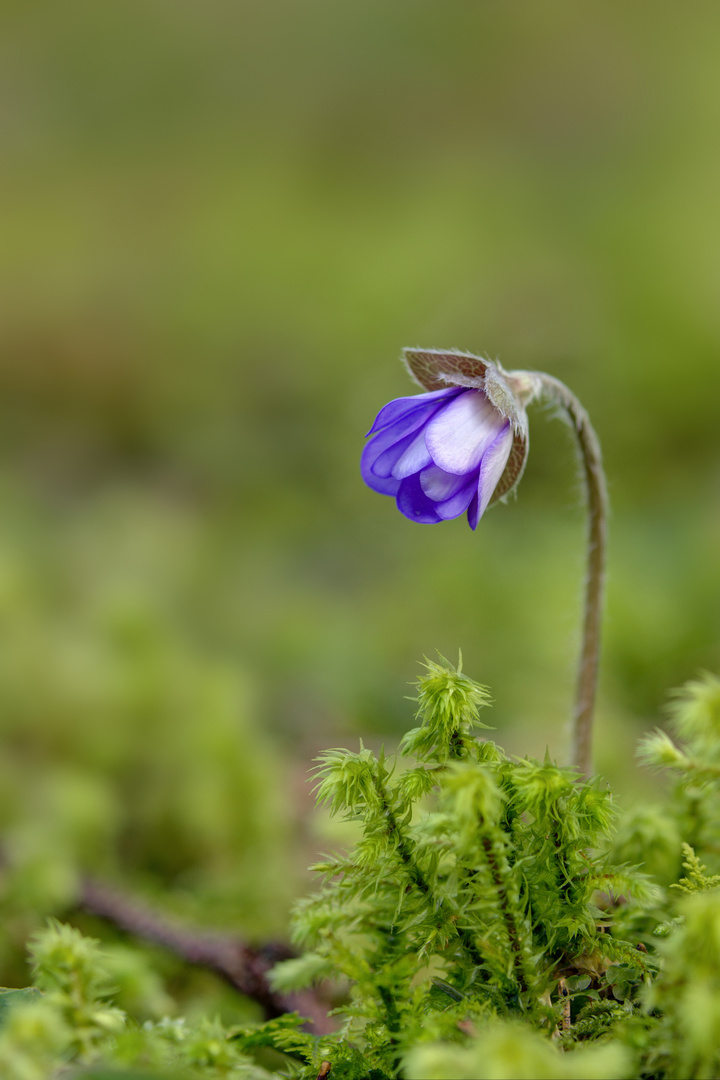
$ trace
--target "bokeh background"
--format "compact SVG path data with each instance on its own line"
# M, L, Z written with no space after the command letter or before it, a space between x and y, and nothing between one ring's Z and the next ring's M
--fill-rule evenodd
M123 883L202 923L235 927L258 937L280 933L314 850L332 839L329 823L312 813L305 777L312 756L325 745L394 744L411 722L418 661L439 651L492 688L498 741L513 753L564 757L577 647L584 532L581 492L568 431L534 408L530 459L517 501L491 510L473 535L463 520L435 527L413 525L359 480L358 460L365 432L386 400L412 391L397 358L403 345L455 346L499 358L507 368L543 368L571 385L591 413L604 448L612 503L609 588L597 733L597 765L627 803L654 785L632 760L638 734L661 721L666 692L704 668L720 668L720 49L720 8L711 4L633 3L262 0L136 0L53 4L7 0L0 43L2 194L0 209L0 905L6 930L0 948L0 982L21 981L21 943L45 914L72 912L81 870Z

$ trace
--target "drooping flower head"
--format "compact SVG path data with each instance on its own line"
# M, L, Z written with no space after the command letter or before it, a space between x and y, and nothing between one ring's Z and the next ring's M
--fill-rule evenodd
M524 469L528 445L528 430L525 406L538 389L534 376L526 372L506 373L496 364L462 352L409 349L402 354L411 376L427 392L389 402L379 413L368 435L373 436L364 449L361 462L362 479L375 491L395 497L399 510L413 521L431 523L454 518L467 511L469 525L474 529L487 507L510 492L517 484Z

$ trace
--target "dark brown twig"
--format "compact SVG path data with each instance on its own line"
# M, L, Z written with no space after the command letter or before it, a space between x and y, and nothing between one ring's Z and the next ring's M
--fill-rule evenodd
M268 1020L294 1010L309 1020L309 1028L316 1034L326 1034L333 1030L333 1023L327 1018L328 1003L312 989L283 994L273 990L266 974L276 962L293 957L295 953L284 943L270 943L256 947L234 937L191 929L169 921L163 916L117 889L87 876L82 882L79 904L88 913L106 919L128 933L166 948L189 963L212 970L242 994L260 1004Z

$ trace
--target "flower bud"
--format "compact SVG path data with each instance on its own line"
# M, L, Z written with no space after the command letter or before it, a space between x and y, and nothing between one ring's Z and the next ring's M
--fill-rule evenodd
M518 485L525 467L529 442L528 422L525 407L540 392L540 384L533 372L506 372L499 363L455 350L434 350L404 349L403 359L412 378L427 391L446 386L459 386L476 388L485 394L493 406L511 424L513 435L511 450L504 470L489 501L490 505L507 495Z
M369 434L374 436L363 452L361 468L364 481L375 491L394 496L403 515L419 522L434 522L455 518L466 511L473 530L487 507L513 490L523 473L528 447L528 428L525 407L540 387L536 376L527 372L506 373L499 365L462 352L406 349L402 356L411 376L427 393L391 401L379 414Z

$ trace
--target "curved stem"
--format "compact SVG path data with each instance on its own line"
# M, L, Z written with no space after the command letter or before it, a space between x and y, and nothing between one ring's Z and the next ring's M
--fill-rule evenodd
M571 764L585 775L591 774L591 755L592 726L597 680L600 643L600 628L604 590L608 500L599 442L586 412L578 400L563 383L551 376L537 372L542 394L558 405L567 413L576 436L582 463L587 494L588 524L588 549L582 644L579 662L572 730Z

